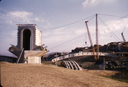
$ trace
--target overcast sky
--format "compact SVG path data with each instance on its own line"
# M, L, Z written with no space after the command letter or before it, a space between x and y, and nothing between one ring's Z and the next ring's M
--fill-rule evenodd
M126 39L127 41L128 39L128 0L1 0L0 3L0 54L3 55L12 54L7 50L10 46L10 44L17 45L17 28L18 28L16 24L37 24L37 28L41 31L42 31L42 44L44 44L49 47L47 49L51 52L61 52L66 51L64 52L69 52L76 47L79 47L90 46L86 28L85 21L89 21L88 24L94 45L96 43L95 40L95 26L96 22L95 14L98 14L99 39L99 44L103 45L112 42L122 41L121 33L123 32ZM87 42L87 45L85 45L85 42Z

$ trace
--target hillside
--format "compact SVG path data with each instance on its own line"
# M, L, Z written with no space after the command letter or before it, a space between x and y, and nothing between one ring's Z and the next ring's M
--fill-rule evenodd
M43 65L21 64L14 64L3 62L1 64L1 83L3 87L117 87L121 86L120 87L128 86L128 83L118 81L107 78L100 76L92 74L86 70L82 71L73 70L67 69L60 67L59 67L52 65L47 65L41 64Z

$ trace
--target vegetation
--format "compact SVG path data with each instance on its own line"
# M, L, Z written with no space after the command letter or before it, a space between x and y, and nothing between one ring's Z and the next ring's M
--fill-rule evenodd
M123 82L124 82L128 83L128 79L121 79L108 76L104 76L102 77L110 78L116 80Z

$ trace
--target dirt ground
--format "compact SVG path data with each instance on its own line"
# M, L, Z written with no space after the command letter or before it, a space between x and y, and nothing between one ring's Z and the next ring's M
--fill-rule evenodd
M128 83L118 81L107 78L100 76L99 76L93 71L89 70L91 71L85 70L81 71L68 69L60 67L59 67L52 65L43 65L25 64L13 64L5 62L2 62L1 65L1 85L4 87L128 87ZM104 72L100 71L95 71L98 73L100 72L105 73L105 70ZM111 75L111 72L107 72L110 73Z

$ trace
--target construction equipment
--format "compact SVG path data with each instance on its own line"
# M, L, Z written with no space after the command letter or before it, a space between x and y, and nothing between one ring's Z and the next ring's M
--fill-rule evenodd
M97 52L95 54L95 51L92 41L89 29L88 28L87 22L89 21L85 21L86 25L89 38L92 49L95 61L99 60L99 48L98 35L98 14L96 14L96 46Z
M125 44L125 46L128 52L128 47L127 43L123 34L123 31L121 34L124 42Z
M126 41L124 37L123 32L121 34L124 42L126 42Z
M92 41L90 33L87 22L89 21L85 21L86 25L89 38L92 49L95 61L97 60L95 53L95 51Z

